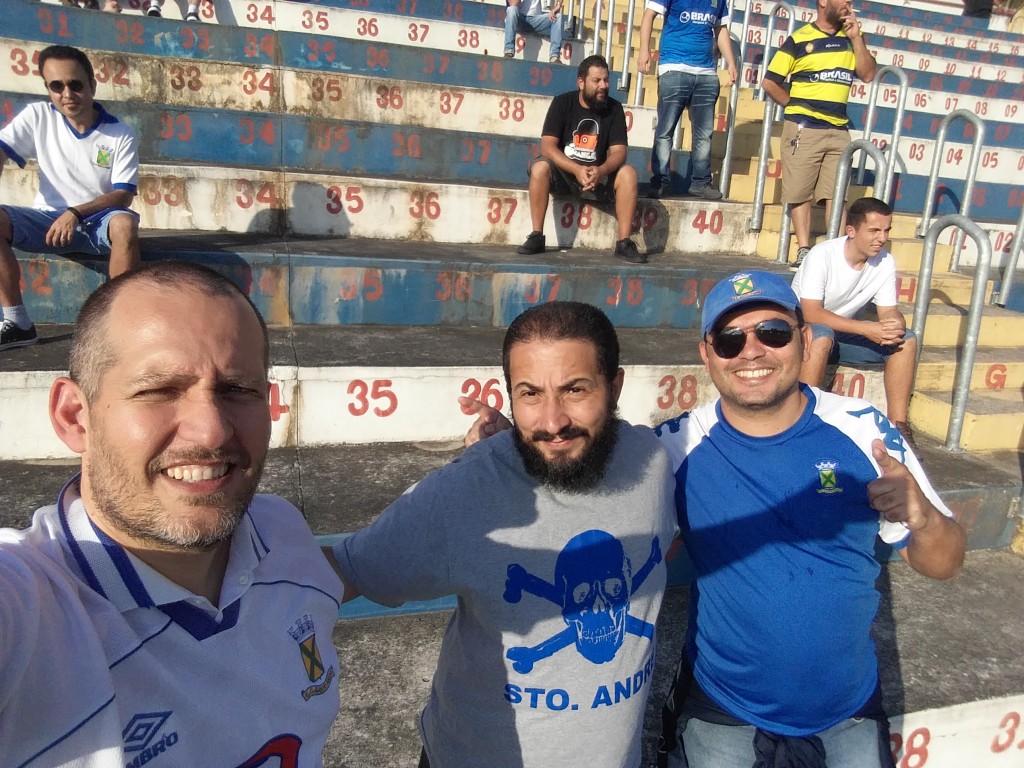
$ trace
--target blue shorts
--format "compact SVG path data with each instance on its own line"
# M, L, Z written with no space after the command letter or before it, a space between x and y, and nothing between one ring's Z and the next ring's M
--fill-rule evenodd
M884 363L890 355L902 348L902 344L888 346L876 344L865 337L854 334L836 332L828 326L821 324L809 323L812 333L812 342L820 338L828 338L833 342L829 358L829 364L845 363L854 365ZM907 328L904 337L904 342L915 339L916 335L911 328Z
M111 246L108 234L109 222L115 215L128 214L139 220L138 214L126 208L116 208L104 209L85 218L76 229L74 235L68 245L56 246L47 245L45 239L50 227L64 211L47 211L25 207L0 205L10 219L12 230L12 247L31 253L49 253L54 254L81 253L98 256L106 256L110 254Z

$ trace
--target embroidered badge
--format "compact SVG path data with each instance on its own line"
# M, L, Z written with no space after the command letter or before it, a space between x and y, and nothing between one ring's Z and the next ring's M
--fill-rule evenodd
M100 167L109 168L111 164L111 153L109 149L102 148L98 148L96 158L95 164Z
M742 296L750 293L754 291L755 287L749 274L739 274L733 279L732 284L735 296Z
M333 666L326 672L317 646L315 628L311 616L305 614L288 630L289 635L294 639L299 646L299 651L308 679L316 684L305 689L301 692L304 699L308 700L313 696L322 694L327 690L334 676L334 670Z
M823 460L816 463L815 467L818 471L819 484L818 493L827 494L843 493L843 488L839 486L838 481L837 469L838 463L834 461Z

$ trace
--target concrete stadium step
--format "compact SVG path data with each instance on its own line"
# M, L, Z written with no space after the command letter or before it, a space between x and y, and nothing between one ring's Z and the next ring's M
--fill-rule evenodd
M375 238L443 243L468 243L519 246L531 230L526 190L358 177L191 166L142 166L138 208L144 230L199 230L243 233ZM681 258L680 254L720 253L753 254L756 235L746 231L746 206L725 202L644 199L639 203L633 223L639 246L653 255L652 265ZM550 206L544 229L551 247L613 249L618 234L613 213L586 202L556 197ZM30 205L37 186L37 175L30 170L13 169L0 176L0 194L8 204Z
M1021 391L1024 387L1024 348L1016 346L1005 348L979 348L976 353L971 380L972 399L975 392L998 394L1002 392ZM924 347L915 383L916 391L925 393L937 391L951 392L954 386L958 355L962 350L949 347Z
M936 301L930 303L925 327L924 342L925 346L934 346L945 347L962 345L967 331L967 313L965 308ZM1020 346L1020 341L1024 336L1024 317L1021 313L996 306L986 306L983 311L980 332L979 346L999 348L1014 348ZM909 325L913 310L912 305L901 305Z
M1024 397L1019 386L1015 389L983 390L972 389L964 416L960 445L964 450L971 451L1024 450ZM952 408L952 395L950 390L929 390L918 386L911 401L910 418L915 427L937 439L945 441Z

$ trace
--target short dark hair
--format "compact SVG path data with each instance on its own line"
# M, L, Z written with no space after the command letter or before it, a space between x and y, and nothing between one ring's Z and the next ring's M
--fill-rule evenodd
M41 76L46 62L51 59L65 61L71 60L77 62L87 74L90 83L95 80L94 71L91 63L86 54L79 49L70 46L60 45L52 45L47 47L40 52L38 60L38 70Z
M611 322L601 310L590 304L571 301L558 301L539 305L522 312L508 327L503 344L502 363L507 390L511 393L510 358L511 348L516 344L539 340L557 341L564 340L577 340L588 341L594 345L599 369L609 383L614 379L619 367L619 344L616 332Z
M586 80L590 69L593 67L598 67L606 70L610 69L607 61L602 55L592 55L582 60L578 67L577 74L578 79Z
M863 197L853 202L848 209L847 218L847 225L856 228L865 221L869 214L880 214L886 216L892 216L893 210L888 204L881 200L873 197Z
M258 310L246 294L225 276L198 263L179 260L165 260L148 263L124 273L102 285L87 298L77 317L72 335L69 365L69 377L80 385L87 401L93 401L99 390L99 383L105 370L116 363L116 354L110 344L106 328L106 322L118 293L131 285L142 283L170 290L188 287L209 295L243 299L253 311L261 328L263 339L262 351L264 368L269 370L269 339L266 325Z

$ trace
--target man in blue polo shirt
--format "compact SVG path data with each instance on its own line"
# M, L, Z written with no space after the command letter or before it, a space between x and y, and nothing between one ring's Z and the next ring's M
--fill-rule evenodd
M654 20L658 14L665 17L658 60L658 103L657 126L651 161L652 175L650 197L661 198L667 193L670 182L670 160L674 133L684 109L689 109L691 132L691 165L689 195L709 200L721 199L722 193L711 185L711 138L714 126L715 106L721 89L714 58L716 44L726 64L730 85L737 79L737 69L728 29L729 10L725 0L647 0L641 27L641 40L638 64L640 73L648 73L652 59L650 47Z

